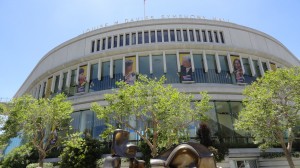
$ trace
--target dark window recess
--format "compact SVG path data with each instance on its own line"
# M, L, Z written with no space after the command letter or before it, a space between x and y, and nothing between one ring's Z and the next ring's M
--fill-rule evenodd
M143 39L142 38L142 32L138 32L138 44L142 44Z
M188 37L187 30L183 30L183 35L184 41L188 41Z
M123 35L120 35L119 44L120 47L124 46L123 45L123 39L124 41Z
M114 48L117 47L117 36L114 36L114 42L113 46Z
M194 39L194 35L193 30L189 30L190 41L192 41L193 43Z
M168 30L164 30L163 32L164 36L164 42L168 42L169 41Z
M161 30L157 30L157 42L162 42L162 34Z
M223 35L223 32L219 32L220 34L221 42L224 43L225 43Z
M177 40L178 41L182 41L181 32L181 30L176 30Z
M132 40L131 38L132 42L132 45L135 45L136 43L136 33L132 33Z
M196 38L198 42L202 42L201 41L200 31L198 30L196 30Z
M111 37L108 37L108 49L112 48L111 47L111 41L112 43Z
M209 38L209 42L213 42L212 32L210 31L208 31Z
M155 43L155 31L151 31L151 43Z
M101 50L100 49L100 39L98 39L97 42L97 51Z
M170 40L173 42L175 42L175 34L174 30L170 30Z
M104 38L102 41L102 50L105 50L106 39Z
M130 45L129 44L129 39L130 41L129 36L131 35L127 34L126 35L125 39L126 37L126 46Z
M203 30L202 31L203 42L207 42L206 32L207 31Z
M149 33L150 32L146 31L144 33L144 43L149 43Z
M92 45L91 48L91 52L94 52L95 41L93 40L91 44Z
M215 42L218 43L219 43L219 40L217 32L218 31L214 31Z

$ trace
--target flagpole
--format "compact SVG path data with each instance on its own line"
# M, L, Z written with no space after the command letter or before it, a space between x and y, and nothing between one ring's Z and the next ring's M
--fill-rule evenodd
M144 20L145 18L145 6L146 0L144 0Z

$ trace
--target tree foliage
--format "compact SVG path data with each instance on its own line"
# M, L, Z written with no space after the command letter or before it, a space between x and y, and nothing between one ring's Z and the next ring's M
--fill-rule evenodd
M15 137L21 133L22 137L26 140L33 144L33 145L37 150L39 154L39 161L41 168L42 166L43 160L46 156L51 150L59 145L63 137L62 135L70 128L71 114L73 110L70 102L66 101L66 97L62 94L58 94L58 95L51 99L36 99L29 95L25 95L15 99L11 102L10 107L8 120L6 121L4 127L1 129L5 132L1 136L2 143L6 142L11 138Z
M244 91L245 99L243 100L244 108L239 114L238 119L234 126L238 129L248 131L255 138L255 143L259 143L261 148L265 149L277 144L281 145L291 167L293 167L290 155L292 147L292 143L294 140L294 135L295 127L300 120L299 112L300 108L300 68L283 69L279 69L275 71L268 71L263 78L259 79L251 85L246 87ZM286 147L286 141L288 145Z
M209 97L205 92L201 93L202 96L201 101L196 101L194 104L194 108L191 107L192 95L180 92L170 85L164 86L165 76L158 80L150 79L144 76L140 75L138 80L133 85L129 85L124 82L118 82L119 89L112 94L106 94L105 99L109 105L105 106L101 106L93 102L91 109L97 113L98 118L107 120L108 128L114 128L109 121L115 121L122 127L135 131L149 146L152 152L152 156L157 156L157 148L167 147L179 143L180 138L184 137L188 137L186 129L193 121L199 121L204 119L205 117L204 113L210 109L209 101ZM134 125L129 120L136 120L138 124ZM147 135L151 133L152 135L152 141L150 141Z

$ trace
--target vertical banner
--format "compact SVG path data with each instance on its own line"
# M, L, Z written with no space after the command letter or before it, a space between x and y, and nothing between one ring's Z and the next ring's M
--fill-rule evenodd
M124 80L127 84L132 85L133 85L136 79L136 56L132 56L130 57L126 57L125 60L125 75Z
M276 71L277 67L275 63L270 62L270 66L272 71Z
M80 93L85 92L85 86L87 82L86 78L87 74L87 65L84 65L79 67L79 71L78 82L77 93Z
M48 78L46 90L45 94L45 98L49 98L51 94L51 90L52 82L53 77L49 77L51 78Z
M192 74L192 64L191 57L190 53L179 53L180 67L180 74L181 82L189 81L193 81Z
M230 56L233 67L233 72L235 76L236 80L236 83L244 83L245 81L244 75L243 72L241 63L240 58L239 56L231 55Z

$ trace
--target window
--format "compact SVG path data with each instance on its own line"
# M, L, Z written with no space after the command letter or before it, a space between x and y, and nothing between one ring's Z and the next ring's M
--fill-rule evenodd
M218 43L219 43L219 41L217 31L214 31L215 42Z
M46 89L46 84L48 83L44 82L43 87L43 92L42 97L44 98L45 97Z
M71 114L72 122L71 120L72 131L77 132L79 131L80 121L81 116L81 112L75 112Z
M183 35L184 41L188 41L188 37L187 30L183 30Z
M74 95L76 91L76 87L77 73L76 75L77 69L75 69L71 71L71 75L70 88L69 94L72 95Z
M142 36L142 32L138 32L138 44L142 44L143 41Z
M267 63L266 62L262 62L262 64L264 72L268 71Z
M155 31L151 31L151 43L155 43Z
M95 41L93 40L91 44L91 52L94 52Z
M135 45L136 43L136 33L132 33L132 40L131 38L132 42L132 45Z
M114 64L113 71L115 77L117 77L115 76L119 74L124 75L122 74L123 70L123 59L116 59L118 60L114 60Z
M106 38L103 38L102 41L102 50L105 50Z
M100 72L102 72L101 76L104 77L111 75L110 74L110 61L105 61L107 62L102 62L102 71Z
M206 32L207 31L203 30L202 31L203 42L207 42Z
M139 73L144 75L148 75L146 76L150 77L150 69L149 60L149 56L141 56L137 57L139 58Z
M203 58L201 54L194 54L193 57L194 61L194 65L195 69L202 69L200 70L204 69L204 68L203 64L204 66L203 59Z
M181 32L181 30L176 30L177 41L182 41Z
M251 75L251 70L248 58L242 58L242 60L244 68L244 75L252 76Z
M192 41L193 43L194 39L194 35L193 30L189 30L190 41Z
M120 35L119 44L120 47L124 46L123 45L123 35Z
M114 38L113 47L116 48L117 46L117 36L114 36Z
M179 83L178 69L177 64L177 56L174 54L168 54L170 55L166 55L166 65L167 71L166 75L167 81L165 82L170 83Z
M68 72L64 72L66 73L63 73L63 77L62 90L65 94L66 91L66 87L67 89L66 84Z
M130 39L129 38L129 34L124 35L127 37L125 37L126 39L126 44L124 45L128 46L129 44Z
M206 56L208 68L209 69L213 70L214 69L215 70L216 69L216 65L215 56L213 55L207 54Z
M112 43L111 37L108 37L108 49L112 48L111 47L111 41Z
M161 30L157 30L157 42L162 42L162 34Z
M89 92L97 91L98 90L97 87L98 82L99 84L98 75L98 63L94 64L91 65L90 74L90 81Z
M175 34L174 30L170 30L170 37L172 42L175 42Z
M253 60L253 64L256 74L257 77L261 77L260 66L259 68L258 60Z
M222 135L223 141L230 141L231 138L232 140L234 133L233 126L233 122L231 116L229 104L229 102L215 102L215 104L217 115L218 120L219 124L220 132L221 130L220 135ZM220 141L222 141L221 139Z
M92 134L93 120L93 112L91 111L82 111L81 113L81 117L80 118L81 120L80 125L80 129L79 127L80 132L85 132L91 134Z
M149 33L150 32L146 31L144 33L144 43L149 43Z
M152 56L152 61L153 77L159 78L158 79L164 75L164 69L163 60L163 56L161 55L155 55L157 56Z
M209 38L209 42L213 42L212 32L210 31L208 31Z
M200 31L198 30L196 30L196 38L198 42L202 42L201 41Z
M97 42L97 51L101 50L100 49L100 39L98 39Z
M227 56L224 56L220 55L219 58L220 63L221 71L225 71L228 72L229 70Z
M41 86L40 84L38 88L40 89L38 89L38 93L37 97L40 98Z
M164 30L163 32L164 36L164 42L168 42L169 41L168 30Z
M219 32L222 44L223 43L225 43L223 35L223 32Z

